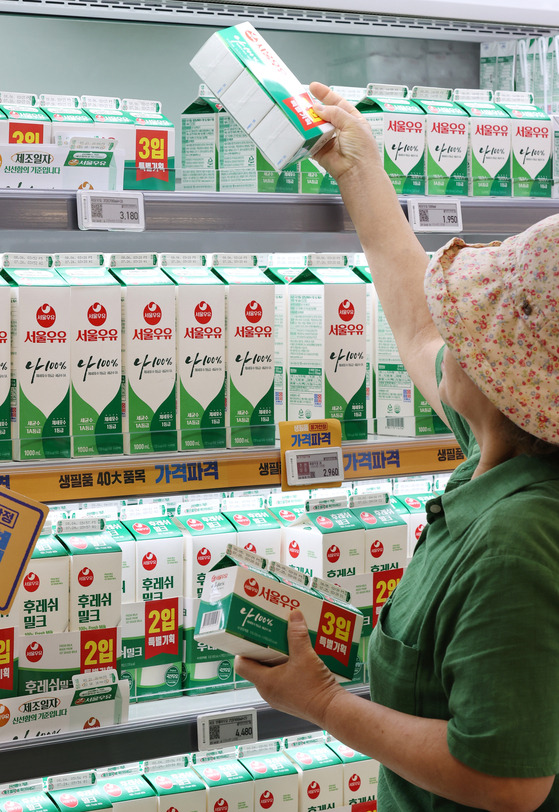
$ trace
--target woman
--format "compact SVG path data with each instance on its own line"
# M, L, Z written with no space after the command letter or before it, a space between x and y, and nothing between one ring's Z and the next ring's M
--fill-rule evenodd
M382 763L378 794L379 812L480 809L504 812L559 811L559 653L559 216L552 217L502 244L469 247L454 239L430 262L409 226L384 169L368 124L347 101L317 82L310 89L321 102L316 111L336 127L336 136L317 156L323 166L336 179L372 271L376 288L410 376L437 413L450 425L468 458L453 474L445 494L428 502L428 523L403 578L382 611L369 648L371 702L340 687L312 650L302 614L293 612L289 625L289 662L272 668L237 657L237 673L254 683L263 697L275 707L306 719Z

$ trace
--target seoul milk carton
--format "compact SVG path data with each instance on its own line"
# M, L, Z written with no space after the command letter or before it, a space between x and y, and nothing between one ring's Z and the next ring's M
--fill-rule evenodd
M254 781L255 801L255 812L264 812L269 809L273 812L298 812L299 778L299 771L293 762L282 749L279 741L269 741L246 745L239 747L239 761L251 775Z
M375 344L375 305L376 293L372 279L371 272L364 254L354 254L350 261L350 265L359 278L365 282L366 298L366 409L369 433L374 433L375 405L376 398L375 377L375 359L376 355Z
M21 812L57 812L57 807L47 794L42 789L42 781L35 789L32 785L26 790L18 789L15 784L13 795L9 789L3 790L0 799L0 808L1 812L16 812L16 810L21 810Z
M334 809L343 805L343 764L334 751L327 746L322 733L299 736L287 737L284 741L285 752L298 768L300 772L299 789L299 812L311 812L318 809Z
M365 439L367 435L366 408L366 306L365 285L347 266L347 258L342 255L309 254L307 260L307 267L289 286L288 371L288 420L327 418L338 418L341 422L343 440Z
M291 493L278 494L274 493L267 498L265 506L267 510L279 524L281 533L280 546L280 553L279 560L285 563L287 545L290 541L287 539L288 533L288 529L305 511L305 503L309 495L309 491L296 491Z
M491 91L462 89L456 89L454 93L454 100L469 114L468 169L468 193L472 196L511 196L511 150L512 146L510 117L503 109L491 101L492 96Z
M68 628L69 618L69 553L62 543L53 536L43 536L38 539L22 581L17 598L19 617L19 629L21 635L62 633Z
M81 660L83 651L85 661L88 653L81 648L80 632L67 632L44 635L45 634L28 634L19 638L20 657L19 662L18 693L23 696L33 695L45 692L66 690L72 687L72 681L74 676L80 673Z
M56 789L49 789L48 795L54 802L60 812L65 812L69 807L77 812L107 812L112 809L111 801L102 788L94 783L94 776L92 772L89 785L84 785L85 774L82 778L77 774L67 776L63 781L64 788ZM72 783L72 778L76 779L76 783Z
M173 123L161 113L161 105L159 101L136 99L121 99L121 109L131 117L134 127L133 142L132 149L124 142L125 152L124 188L138 190L175 191L175 131Z
M194 771L189 767L179 765L173 766L167 765L164 760L160 766L144 762L144 778L153 788L157 797L157 812L206 812L206 785Z
M181 169L182 189L194 191L218 191L217 183L218 153L217 149L218 135L218 118L223 110L223 105L204 84L200 84L197 98L186 107L181 116Z
M378 775L380 765L377 761L349 747L337 739L327 735L326 740L327 745L340 759L343 765L344 805L367 803L377 798Z
M207 572L225 555L228 544L235 544L237 534L235 529L225 516L217 511L209 509L199 511L195 510L175 513L173 520L183 535L184 545L183 549L184 569L184 596L201 598L203 586Z
M242 23L217 32L205 43L192 60L190 64L238 122L251 136L272 167L278 171L308 155L314 154L333 136L334 128L322 120L313 107L313 99L289 69L250 23Z
M532 93L498 91L493 100L511 116L512 140L512 197L550 197L553 176L552 167L552 123L548 114L533 104Z
M275 518L265 509L240 510L224 511L224 515L235 529L237 534L236 545L271 560L279 561L281 553L281 527Z
M411 92L413 100L422 108L426 116L426 194L431 195L467 195L468 191L467 159L468 147L468 123L466 111L453 102L451 89L415 86Z
M162 269L175 284L176 308L177 380L177 414L179 433L179 451L224 447L226 442L225 421L225 285L206 265L206 255L161 254L159 259Z
M52 144L59 146L65 146L69 147L73 139L94 138L94 123L92 118L81 106L78 96L55 94L40 94L39 103L51 122L50 139Z
M136 601L136 550L135 539L126 527L118 520L118 519L106 520L104 529L120 547L122 552L122 603L132 603Z
M191 765L195 772L204 782L206 786L206 812L254 812L254 783L250 774L238 760L234 748L225 748L220 751L208 751L191 754Z
M49 116L40 108L38 97L32 94L4 91L0 91L0 110L7 117L0 119L0 143L26 145L47 144L51 142L51 124Z
M134 164L135 126L132 116L123 110L121 100L115 97L84 95L79 99L81 107L89 116L93 122L92 136L112 140L119 148L124 150L126 164Z
M186 695L197 695L203 693L214 693L220 691L233 689L234 685L234 655L213 646L203 640L195 638L195 632L202 600L198 598L190 598L186 597L183 604L184 608L184 661L183 688Z
M369 122L380 152L384 167L397 194L425 195L425 116L423 110L409 98L409 90L406 86L369 83L363 97L357 103L357 108Z
M114 812L158 812L157 796L155 790L140 771L140 763L95 770L96 785L105 792L111 803Z
M110 271L121 284L121 297L123 336L122 347L124 452L130 454L170 451L177 451L175 386L176 382L175 305L175 290L172 281L156 266L157 258L155 254L112 254L109 260Z
M274 357L275 286L256 266L255 255L216 254L213 259L215 272L226 283L226 360L227 376L226 399L226 420L228 428L228 446L234 448L250 446L273 445L275 440L274 385L275 364Z
M183 538L180 530L170 518L165 516L154 516L153 518L123 519L122 524L131 534L135 540L136 558L136 601L149 601L172 597L183 596Z
M11 285L12 363L12 382L11 387L13 450L15 459L35 459L70 457L70 385L71 321L70 288L51 266L52 260L45 254L4 254L2 258L2 274Z
M7 281L0 277L0 460L10 460L12 456L10 395L11 389L11 295L10 287Z
M102 629L116 627L121 620L122 553L120 548L107 533L102 531L98 533L59 533L58 537L70 554L70 607L69 632L89 629Z
M118 282L105 268L102 254L59 254L54 256L54 265L71 290L71 395L70 406L72 433L72 457L111 454L121 454L123 450L121 380L121 294Z
M285 530L286 545L284 562L306 574L329 580L348 575L353 575L364 570L364 553L365 533L362 523L348 508L318 510L303 514Z
M364 493L351 496L349 501L351 512L362 523L365 532L364 549L364 571L374 572L393 569L405 568L407 561L407 536L408 532L407 523L390 504L388 493L378 493Z

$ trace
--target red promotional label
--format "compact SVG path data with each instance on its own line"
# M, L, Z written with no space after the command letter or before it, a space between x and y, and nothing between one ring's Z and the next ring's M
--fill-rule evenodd
M347 666L349 662L355 623L355 615L342 607L329 603L325 601L323 604L314 648L317 654L332 657Z
M9 133L8 142L23 145L33 145L43 143L44 124L36 122L18 122L10 121L9 126Z
M403 568L399 568L386 571L373 573L373 617L372 619L373 627L376 626L380 612L384 604L390 596L397 585L400 581L403 574Z
M14 689L14 628L8 628L6 629L0 629L0 690L11 691Z
M164 130L160 131L138 129L136 131L136 177L137 181L149 178L156 178L167 182L169 177L168 158L168 132Z
M114 627L106 629L85 630L80 633L80 673L88 673L117 668L117 629Z
M309 130L319 125L324 123L323 119L317 114L312 105L311 99L308 93L303 93L296 96L283 99L283 103L294 112L304 130Z
M146 602L145 615L145 660L149 659L162 654L168 654L175 655L179 660L179 624L178 597Z
M351 806L352 812L377 812L377 800L370 800L370 801L358 803Z

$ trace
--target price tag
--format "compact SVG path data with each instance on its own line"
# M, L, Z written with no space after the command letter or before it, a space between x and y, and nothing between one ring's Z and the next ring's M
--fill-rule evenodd
M459 200L450 200L446 198L441 200L419 199L408 199L408 217L410 224L415 232L439 232L458 233L462 231L462 220L461 205Z
M306 484L311 487L317 484L332 483L338 483L344 479L344 471L342 451L341 447L325 447L316 449L307 450L299 449L286 451L285 458L287 481L288 485L299 485Z
M217 713L200 714L197 719L198 739L198 750L207 750L229 745L234 745L258 741L257 728L257 716L255 708L246 708L241 710L224 711Z
M81 230L128 230L141 231L145 230L144 198L142 192L99 192L88 190L77 190L77 203L78 225Z

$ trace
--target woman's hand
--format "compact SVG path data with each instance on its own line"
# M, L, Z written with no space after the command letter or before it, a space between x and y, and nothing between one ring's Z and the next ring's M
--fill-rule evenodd
M333 675L312 648L305 620L301 610L292 610L288 623L288 636L289 658L287 662L276 666L268 666L251 659L235 656L235 669L239 675L253 683L264 700L277 709L323 727L327 710L334 697L344 690L336 681Z
M336 129L336 134L314 157L338 182L345 173L351 170L361 171L376 166L382 169L378 148L368 122L354 106L340 95L321 83L313 82L310 86L310 92L321 103L313 105L316 111L324 120L333 124Z

